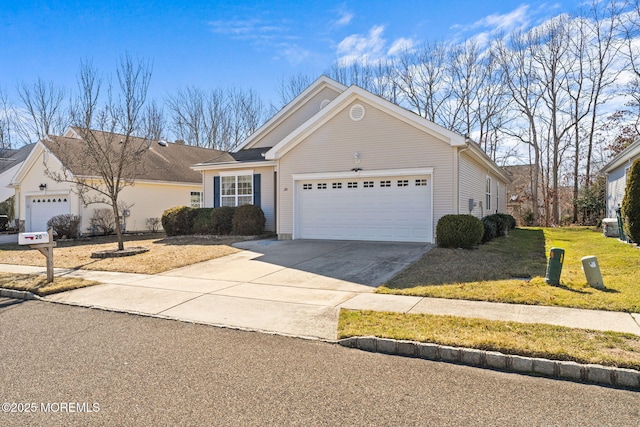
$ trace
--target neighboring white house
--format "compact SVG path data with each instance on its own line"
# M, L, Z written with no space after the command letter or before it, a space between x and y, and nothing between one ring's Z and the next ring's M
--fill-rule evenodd
M182 205L200 207L202 203L202 175L189 167L195 163L219 156L222 152L215 150L178 144L154 141L148 141L147 151L144 156L143 173L136 178L133 186L125 187L121 193L120 200L126 204L128 212L123 212L126 231L148 231L147 218L159 218L166 209ZM85 143L74 129L70 128L63 136L51 136L37 143L17 172L10 185L15 190L16 215L22 222L26 231L46 231L48 219L60 214L72 214L81 216L81 233L86 234L90 229L90 221L95 209L106 208L105 204L94 204L84 205L77 193L76 184L68 182L57 182L48 176L46 169L57 171L67 170L71 175L90 177L99 176L95 172L79 170L75 167L70 168L60 162L58 150L79 150L81 144Z
M21 149L4 149L0 150L0 202L7 200L10 197L14 195L14 190L8 187L17 172L35 145L34 143L23 146Z
M280 239L320 239L435 242L436 223L445 214L472 214L478 217L497 212L506 212L506 186L510 179L476 144L463 137L356 86L347 87L323 75L267 122L235 150L210 161L194 165L192 169L203 172L204 203L206 207L233 206L250 203L261 206L267 219L266 228L277 233Z
M616 214L615 209L621 205L625 194L626 182L629 171L634 161L640 158L640 140L636 140L612 159L610 162L601 169L601 173L605 173L607 178L606 193L606 216L610 218L615 218Z

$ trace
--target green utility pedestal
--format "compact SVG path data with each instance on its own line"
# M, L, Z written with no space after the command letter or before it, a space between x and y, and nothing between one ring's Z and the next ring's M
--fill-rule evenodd
M545 280L546 283L552 285L559 285L562 268L564 257L564 249L560 248L551 248L550 253Z
M594 288L599 289L603 289L605 288L600 270L596 256L586 256L581 259L582 263L582 267L586 277L588 285Z

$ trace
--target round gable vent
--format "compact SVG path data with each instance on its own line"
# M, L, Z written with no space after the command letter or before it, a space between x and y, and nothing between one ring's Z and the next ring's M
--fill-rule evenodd
M351 108L349 113L350 117L353 121L359 121L363 119L365 115L365 107L360 104L356 104L351 107Z
M330 99L325 99L321 101L320 108L321 109L327 106L331 101Z

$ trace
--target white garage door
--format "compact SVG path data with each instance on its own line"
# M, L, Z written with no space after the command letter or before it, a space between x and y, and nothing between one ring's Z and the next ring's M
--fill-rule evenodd
M349 179L333 179L297 181L296 188L296 238L350 240L392 241L415 242L432 242L431 176L391 176L387 177Z
M27 199L27 217L29 220L26 226L27 231L47 231L47 223L50 218L62 214L69 214L70 210L68 198L67 196L46 196L42 197L31 197Z

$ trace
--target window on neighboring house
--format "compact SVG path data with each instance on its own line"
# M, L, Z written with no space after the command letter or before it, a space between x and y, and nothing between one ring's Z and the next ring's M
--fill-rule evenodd
M491 206L491 179L490 177L486 177L486 196L485 207L486 211L490 211L492 207Z
M242 175L240 176L221 176L221 206L229 206L234 207L253 203L253 175Z
M193 208L199 208L203 207L202 198L202 192L196 192L192 191L190 194L190 206Z

